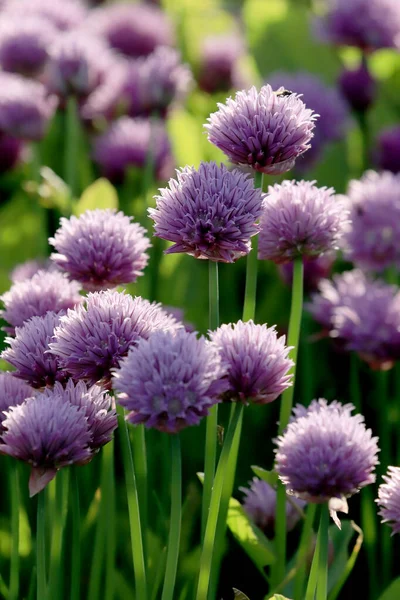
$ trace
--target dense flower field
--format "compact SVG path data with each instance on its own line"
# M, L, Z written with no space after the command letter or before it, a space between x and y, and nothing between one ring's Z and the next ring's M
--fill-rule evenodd
M0 451L3 491L0 501L0 597L6 600L331 600L341 599L398 600L400 594L400 400L400 0L143 0L139 2L91 2L83 0L0 0Z

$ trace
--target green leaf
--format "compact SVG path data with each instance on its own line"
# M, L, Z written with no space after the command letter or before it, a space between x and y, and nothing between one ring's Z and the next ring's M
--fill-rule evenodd
M234 595L235 599L240 600L250 600L250 598L242 592L235 588L233 588Z
M279 594L275 594L269 599L272 600L290 600L290 599L286 597Z
M118 209L118 197L116 189L113 186L106 178L100 178L88 187L83 193L81 197L74 207L74 214L79 215L88 210L92 210L97 208L102 209Z
M235 499L231 498L229 504L227 519L227 524L234 537L261 573L265 576L264 567L275 562L276 558L274 553L272 544L261 531L251 522L240 503Z
M398 578L392 582L379 598L379 600L398 600L400 597L400 578Z
M255 474L256 476L265 481L273 487L275 487L278 481L278 476L276 472L272 471L268 471L260 467L256 466L251 466L251 468Z

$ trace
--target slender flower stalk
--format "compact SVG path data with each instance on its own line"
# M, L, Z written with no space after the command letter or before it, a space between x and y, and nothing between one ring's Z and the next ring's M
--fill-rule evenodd
M105 568L105 583L104 600L111 600L114 598L115 578L116 529L115 483L114 466L114 443L112 441L103 448L102 465L103 472L102 487L102 515L103 525L105 529L106 546L105 559L106 563Z
M71 565L71 587L70 600L80 600L80 582L81 560L80 538L81 532L80 502L79 495L79 486L76 468L72 466L71 479L71 489L72 521L72 542ZM104 597L108 600L108 595ZM112 445L111 441L108 445ZM108 523L110 526L110 522L108 519Z
M293 385L285 390L282 395L280 412L279 433L281 435L288 424L292 408L295 383L297 357L300 334L301 319L303 302L303 274L304 270L302 256L294 259L292 297L288 335L288 345L292 347L289 357L294 361L294 365L291 370L293 374ZM277 586L283 579L285 574L286 548L286 492L282 483L278 481L277 492L276 535L277 553L278 559L272 568L272 575L273 587Z
M309 502L306 512L306 518L304 522L300 543L297 553L296 560L296 574L294 586L294 600L303 600L304 596L304 586L306 574L306 566L307 556L311 545L313 530L313 524L316 512L317 505Z
M202 507L202 538L204 538L214 479L217 451L218 404L215 404L210 410L209 414L206 420L205 464L204 469L204 478ZM218 262L214 262L210 260L209 263L209 326L210 330L216 329L219 325L219 279Z
M20 565L19 552L19 522L20 500L19 467L17 463L14 463L9 470L10 477L11 499L11 534L12 542L10 572L9 595L9 600L18 600L19 594L19 569Z
M258 253L258 239L256 235L252 240L252 249L247 258L245 293L243 312L243 321L247 321L255 318L256 298L257 281L258 259L257 255ZM257 188L263 189L263 180L264 174L255 170L254 179L254 187Z
M120 439L127 491L127 496L129 516L132 551L133 563L135 578L136 596L142 600L147 600L147 593L146 570L144 555L143 540L143 535L141 529L141 521L136 477L127 427L124 415L124 408L117 404L119 419L119 427Z
M80 124L79 119L77 99L72 93L66 100L66 131L64 157L64 178L71 191L72 196L75 197L79 194L78 167L80 158Z
M132 444L134 466L135 470L139 503L140 509L141 525L143 537L143 544L146 564L146 537L148 517L148 481L147 477L148 473L147 468L147 456L146 441L144 425L138 425L130 429L130 437Z
M64 530L66 522L68 510L69 484L69 469L62 469L55 481L56 485L55 514L52 520L52 536L49 575L49 594L51 598L57 598L61 596L61 589L60 591L61 581L60 575L62 568L62 550Z
M377 374L377 397L380 401L378 407L379 431L379 435L381 452L379 470L384 473L391 460L390 454L391 444L391 428L388 416L390 407L389 401L388 378L388 371L379 371ZM386 586L390 583L393 559L393 546L389 530L385 527L380 527L381 554L382 557L381 570L382 583Z
M171 441L171 511L169 536L165 577L162 595L162 600L174 600L174 596L175 584L179 554L181 526L182 483L182 472L180 439L179 434L172 434Z
M328 504L326 503L321 505L321 511L320 524L318 534L320 541L319 555L318 576L316 600L327 600L327 595L328 591L327 587L328 581L328 551L329 539L328 535L329 531L329 511Z
M38 494L37 513L36 544L36 559L37 581L37 598L46 599L47 589L46 566L46 548L45 537L46 533L45 512L45 490L43 490Z
M230 422L218 464L212 492L208 516L202 548L202 552L200 562L200 570L197 590L196 595L196 600L207 600L210 580L210 574L215 554L215 540L222 493L224 486L228 461L234 439L235 432L242 417L243 409L243 404L237 403L234 408L234 413Z

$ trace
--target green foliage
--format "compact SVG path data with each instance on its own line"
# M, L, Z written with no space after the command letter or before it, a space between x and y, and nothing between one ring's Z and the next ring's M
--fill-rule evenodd
M105 178L99 178L84 191L74 208L74 214L79 215L87 210L100 209L118 209L118 197L117 192L113 185Z
M392 582L379 598L379 600L398 600L400 597L400 578L398 578Z
M253 465L251 468L255 474L256 476L270 484L273 487L275 487L278 481L278 476L276 472L272 471L268 471L260 467L256 466Z

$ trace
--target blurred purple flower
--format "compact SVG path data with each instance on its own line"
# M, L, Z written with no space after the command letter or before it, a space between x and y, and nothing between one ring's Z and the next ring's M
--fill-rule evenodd
M34 77L40 74L46 64L48 57L49 48L54 39L56 34L56 30L52 24L45 18L35 15L29 16L19 19L14 16L7 16L7 12L2 18L0 26L0 65L4 71L16 73L30 77Z
M18 406L12 407L7 411L3 426L6 430L2 436L0 446L0 453L9 455L30 464L32 468L29 483L29 489L31 497L41 491L55 476L58 469L73 464L84 464L91 459L92 453L89 447L91 440L85 409L74 406L65 400L56 390L51 393L39 394L26 400Z
M246 512L252 520L264 533L269 539L273 539L275 535L276 491L272 486L265 481L254 477L250 484L250 488L242 487L239 488L245 495L243 506ZM288 532L294 528L301 517L301 511L306 504L304 500L287 497L286 504L286 527Z
M85 25L88 29L104 37L110 46L124 55L131 58L146 56L152 53L157 46L172 46L174 39L172 24L166 13L159 8L143 4L127 4L117 3L112 5L97 9L92 11Z
M380 509L379 514L382 518L382 523L387 523L392 529L392 535L400 532L400 467L390 466L388 468L387 474L383 476L384 483L379 486L378 493L378 499L376 499Z
M333 188L317 187L314 181L291 181L287 180L280 184L268 187L268 194L263 204L263 211L260 221L260 226L258 258L262 260L271 260L279 264L292 261L298 256L316 256L336 249L348 220L348 213L345 209L343 203L338 201Z
M187 426L197 425L203 417L207 416L209 408L218 402L218 397L228 386L223 376L226 372L220 361L217 351L202 338L197 339L195 334L182 330L175 333L169 332L156 332L147 340L141 339L136 346L130 350L128 356L122 360L119 368L114 373L113 386L118 392L118 402L130 411L127 418L132 424L143 423L148 427L171 433L175 433Z
M317 116L301 101L297 94L283 95L281 90L274 92L270 86L266 85L259 91L254 87L247 91L238 91L234 99L228 98L225 104L218 103L219 110L211 115L206 126L209 141L222 150L234 164L250 167L258 171L270 174L281 174L293 168L296 158L310 148L310 142L313 136L314 122Z
M328 0L325 14L315 20L315 34L324 42L339 45L354 46L366 51L371 51L383 48L396 46L396 37L400 32L400 5L398 0Z
M147 339L155 330L167 330L176 331L183 326L164 311L159 304L152 303L140 297L133 298L123 293L109 291L89 293L84 303L73 310L69 310L66 316L62 317L59 326L55 331L55 339L50 345L51 352L57 357L61 366L76 379L86 380L90 385L99 382L106 386L110 383L110 370L118 366L121 358L127 354L130 347L136 344L141 337Z
M304 71L294 73L284 72L274 72L268 78L268 82L274 90L282 87L297 94L301 94L302 101L319 116L313 131L314 135L310 149L304 153L296 164L296 168L303 170L311 168L321 155L327 144L344 138L350 125L350 116L348 107L344 99L337 90L326 85L317 75Z
M189 332L194 332L196 329L194 325L190 322L186 321L184 318L184 310L178 307L172 306L162 305L165 312L175 318L179 322L183 325L185 331Z
M2 372L0 375L0 436L3 430L2 424L5 418L4 411L6 411L12 406L16 406L23 403L25 399L34 395L35 391L26 383L22 381L9 372Z
M61 218L61 226L56 232L54 238L49 238L49 243L55 247L57 253L50 256L60 269L67 272L69 277L80 282L87 291L95 291L133 282L142 275L149 258L146 252L150 245L145 229L136 223L132 223L132 218L110 209L104 210L97 209L88 211L78 217L73 216L69 219Z
M128 65L125 79L119 100L125 107L127 114L132 117L139 116L158 116L165 117L168 109L173 102L182 102L192 85L192 75L188 66L181 63L180 56L175 49L167 47L158 47L147 57L131 61Z
M309 257L305 256L303 260L304 270L304 289L307 294L316 290L320 281L328 277L330 273L335 260L335 253L329 253L314 257ZM279 265L279 272L283 280L288 286L292 286L293 274L293 262L288 262Z
M87 9L84 3L79 0L6 0L3 9L5 15L18 19L25 19L29 16L39 16L45 18L59 30L65 30L80 26L85 19L87 14Z
M99 164L104 175L112 181L121 183L129 167L144 168L151 153L154 162L155 174L158 179L163 180L171 174L173 161L169 139L164 125L160 122L156 122L141 118L121 117L116 121L101 135L95 140L93 155L95 162Z
M15 167L19 161L21 157L23 150L23 143L20 139L4 134L0 132L0 173L3 173Z
M226 35L210 36L204 39L200 53L200 68L198 76L199 87L207 93L224 92L234 89L241 89L245 86L246 82L240 71L238 63L239 59L244 55L244 43L240 36L231 34L233 35Z
M57 312L71 308L83 300L79 293L81 287L79 283L75 282L70 282L64 274L57 272L38 271L31 279L22 281L14 284L9 291L4 293L0 298L4 302L5 310L0 312L1 317L9 323L13 328L21 325L33 316L44 316L48 311ZM9 327L6 331L13 331Z
M9 276L12 282L13 283L17 283L25 280L30 279L39 271L56 271L58 270L57 266L48 259L32 259L34 260L29 260L23 263L17 264L11 272Z
M310 502L321 503L335 499L330 504L331 511L342 510L347 513L346 498L356 493L363 487L375 481L374 469L378 462L377 455L378 451L377 438L373 437L370 429L366 429L363 416L350 414L355 408L350 404L342 405L336 401L332 408L324 399L313 400L312 407L290 422L283 435L277 439L276 460L275 467L280 479L287 488L288 493ZM338 524L336 515L331 513ZM319 404L317 410L313 405Z
M53 385L57 381L66 381L66 374L60 368L57 359L48 352L50 343L53 337L55 327L59 324L61 314L48 311L44 316L34 316L25 322L23 326L15 328L15 337L7 337L5 341L10 347L5 349L1 354L1 358L9 362L16 369L14 376L26 381L34 388L40 388Z
M84 410L87 421L88 428L91 435L90 447L93 451L97 451L104 445L111 441L113 432L118 427L116 411L112 407L112 400L109 394L103 389L96 385L89 387L81 380L75 384L70 378L64 389L60 383L56 383L53 390L45 390L42 396L47 396L51 398L56 394L60 396L64 401Z
M238 321L234 324L223 325L216 330L209 332L211 342L218 352L224 365L226 365L229 386L222 399L229 401L238 401L247 403L264 404L269 403L277 399L284 390L291 386L292 376L288 373L294 362L288 357L290 348L285 345L285 336L278 337L274 326L269 328L265 325L256 325L251 320L247 322Z
M49 96L44 86L38 82L26 79L19 75L1 72L0 77L0 131L14 137L29 140L40 140L44 135L49 122L56 108L57 101L54 96Z
M391 171L393 173L400 173L400 126L394 126L380 132L377 141L377 149L375 158L375 162L379 169Z
M261 213L263 195L260 189L255 188L251 177L237 170L230 171L223 165L218 166L215 162L206 163L202 162L198 170L190 166L177 171L177 180L171 179L168 186L160 190L160 195L156 197L156 209L149 208L149 216L154 222L155 236L175 243L164 252L169 253L184 252L199 258L207 259L218 262L232 262L249 253L251 248L251 237L258 233L259 227L256 223Z
M50 52L50 57L45 74L45 82L50 91L62 97L66 97L73 94L84 99L106 80L108 72L112 69L115 59L105 43L102 39L90 35L85 31L71 31L59 36L57 40L52 46Z
M373 171L367 171L360 180L353 180L349 182L346 200L350 213L351 222L348 226L342 242L346 258L363 268L381 271L387 267L400 265L400 174L395 175L389 172L377 173Z
M340 75L338 81L339 87L344 97L354 111L363 112L369 109L375 100L377 90L376 89L376 82L369 71L366 64L363 64L355 70L343 70Z

